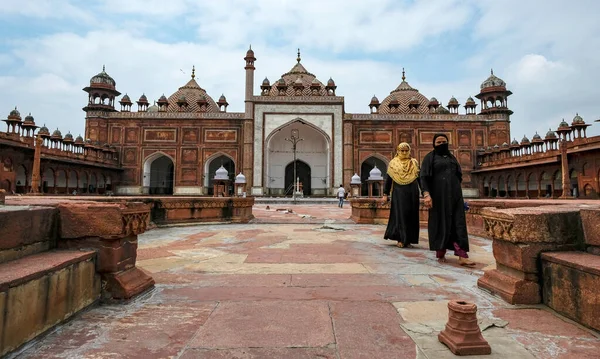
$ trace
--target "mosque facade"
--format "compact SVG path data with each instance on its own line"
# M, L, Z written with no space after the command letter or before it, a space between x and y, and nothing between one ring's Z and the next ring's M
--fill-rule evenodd
M246 179L248 195L261 196L291 195L294 182L299 183L304 196L332 196L341 183L347 187L356 173L364 184L374 167L384 174L399 142L411 143L413 154L419 161L432 149L433 134L442 132L448 136L451 149L462 166L464 193L470 197L500 195L500 177L505 195L509 196L506 171L513 169L507 161L525 162L525 155L554 151L551 147L528 153L511 141L508 98L511 94L504 81L492 73L482 82L475 99L469 97L463 105L454 96L444 105L434 97L427 98L407 82L403 70L401 83L381 101L375 96L365 101L366 113L349 113L345 111L345 101L333 78L323 82L305 68L299 53L291 69L272 82L267 78L257 83L254 78L256 57L251 48L245 55L245 112L227 112L229 104L223 94L215 101L196 80L194 70L189 81L168 97L164 95L152 103L143 95L134 103L128 94L121 96L114 79L104 71L91 78L89 86L83 89L89 96L85 108L85 140L55 131L52 135L45 126L36 132L46 138L44 152L54 150L54 157L42 157L42 175L47 193L69 193L74 189L89 193L108 191L123 195L213 195L213 182L217 170L224 168L232 182L240 172ZM26 153L32 154L32 149L13 150L11 161L12 176L0 171L0 183L9 190L26 193L32 161ZM32 119L22 121L17 110L5 120L9 130L0 136L0 155L8 158L10 141L30 142L37 127ZM588 164L588 171L597 172L600 164ZM517 182L513 196L519 196ZM598 192L597 178L592 190ZM584 133L580 138L589 142Z

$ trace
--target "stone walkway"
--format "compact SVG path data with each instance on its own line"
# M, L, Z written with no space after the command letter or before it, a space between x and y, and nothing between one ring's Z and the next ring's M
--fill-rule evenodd
M18 354L18 358L292 358L381 358L454 358L447 348L438 342L437 335L447 321L447 301L451 299L467 300L478 304L480 325L492 348L492 355L484 358L597 358L600 351L600 336L557 315L543 306L512 306L478 289L475 284L485 268L494 267L490 240L471 237L471 258L479 264L473 269L459 267L453 257L447 265L439 265L428 250L425 230L417 249L400 249L382 239L385 226L351 224L349 206L341 209L334 205L297 206L260 204L254 207L255 221L246 225L208 225L154 229L139 237L138 266L151 273L157 283L154 290L128 304L98 306L79 315Z

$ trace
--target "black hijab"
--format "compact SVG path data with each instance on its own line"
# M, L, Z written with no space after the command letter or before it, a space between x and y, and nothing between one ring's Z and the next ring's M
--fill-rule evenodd
M434 156L445 155L447 156L456 164L458 173L456 174L462 182L462 172L461 167L458 161L452 153L448 150L446 144L446 149L441 151L438 149L436 150L435 142L438 137L443 137L449 142L448 135L441 133L436 133L433 138L433 144L434 150L427 154L423 160L421 167L421 177L434 176L433 169Z

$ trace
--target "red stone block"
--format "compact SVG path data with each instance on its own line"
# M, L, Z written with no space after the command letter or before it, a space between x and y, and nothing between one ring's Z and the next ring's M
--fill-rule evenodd
M544 285L544 303L558 312L580 323L596 330L600 330L600 256L590 254L582 252L556 252L542 254Z
M600 246L600 209L582 209L580 212L584 233L585 243L589 245L596 246Z
M53 241L52 247L54 247L54 242L56 239L56 228L54 224L56 217L56 210L52 208L36 207L32 207L24 210L0 210L0 250L17 248L38 242L47 241Z
M525 279L517 278L507 274L503 273L496 269L497 270L490 270L485 272L483 277L479 278L477 285L481 288L499 296L510 304L536 304L541 303L540 285L536 282Z
M565 250L574 249L572 245L543 244L541 243L515 243L499 240L494 240L492 245L494 257L498 263L517 270L527 273L536 273L540 272L538 264L538 260L540 253L547 251Z
M125 205L108 203L97 203L62 203L57 206L60 212L60 237L64 239L70 239L88 237L106 237L123 235L122 211L125 207Z
M475 304L462 301L451 301L448 303L449 313L449 318L445 328L438 336L439 341L446 345L456 355L484 355L491 354L491 348L488 343L483 337L479 328L476 314L478 309Z
M106 284L105 288L112 298L113 299L130 299L135 296L154 286L155 283L152 277L139 268L135 267L122 272L103 274L102 279Z

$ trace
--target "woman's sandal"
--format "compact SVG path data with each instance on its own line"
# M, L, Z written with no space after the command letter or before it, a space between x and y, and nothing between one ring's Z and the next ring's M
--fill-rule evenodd
M469 260L469 259L460 257L462 258L459 258L459 264L462 266L472 267L476 265L476 263Z

